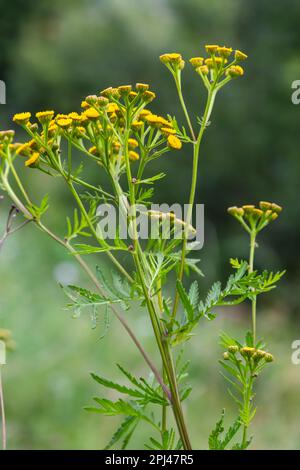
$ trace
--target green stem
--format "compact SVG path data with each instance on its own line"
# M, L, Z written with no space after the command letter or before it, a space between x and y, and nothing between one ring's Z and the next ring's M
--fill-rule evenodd
M249 273L252 273L254 268L254 258L256 243L256 236L257 234L255 229L252 229L250 233L250 245L249 266ZM254 296L251 301L252 305L252 327L253 341L253 345L255 348L256 340L256 312L257 298L258 297Z
M188 211L186 219L186 226L189 227L192 217L192 213L194 205L197 182L198 170L199 157L200 153L200 148L204 132L207 126L212 110L216 94L216 90L212 87L208 93L207 100L200 130L198 135L197 140L193 145L193 160L192 177L190 194L189 198L189 202ZM184 268L187 249L187 235L185 230L183 236L183 241L181 259L179 271L178 276L178 280L182 280L184 272ZM175 319L179 302L179 294L180 293L176 292L174 301L172 314L172 318Z
M193 128L185 102L182 91L181 78L181 71L179 70L178 69L174 75L174 77L177 90L177 91L181 105L189 128L193 141L196 141L196 137Z

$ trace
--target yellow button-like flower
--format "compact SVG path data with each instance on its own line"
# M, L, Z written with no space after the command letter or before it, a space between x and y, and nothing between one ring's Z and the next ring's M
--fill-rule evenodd
M139 121L135 120L136 121L133 121L131 126L133 130L137 131L141 129L143 126L143 121Z
M226 70L226 74L232 78L236 78L240 77L244 75L244 69L240 66L236 65L238 66L233 66L229 67L227 71Z
M194 68L196 68L202 66L204 61L204 58L200 57L194 57L189 60L189 61Z
M180 150L182 147L182 142L174 135L169 135L167 139L168 145L169 147L173 149Z
M242 61L247 59L249 57L246 54L239 50L236 50L235 53L235 60L238 61Z
M150 110L144 109L140 112L139 117L139 119L142 120L146 120L146 118L152 114Z
M87 118L91 120L95 120L99 118L100 114L97 110L93 108L90 108L83 112L83 113Z
M128 147L131 149L136 149L134 148L138 147L138 142L137 140L133 138L129 138L128 141Z
M206 76L207 75L209 74L209 69L207 65L205 65L198 67L196 70L196 72Z
M176 130L170 127L162 127L160 130L162 134L167 136L170 135L174 135L176 134Z
M149 86L148 84L140 83L136 83L135 88L136 86L136 90L140 92L144 92L148 90L149 90Z
M119 110L119 106L115 103L109 103L106 110L108 114L109 113L114 113Z
M31 117L31 113L29 112L25 112L21 113L18 113L13 116L13 121L17 123L18 124L22 125L26 125L29 121Z
M122 85L124 86L120 86L119 85L118 90L121 95L128 95L132 90L132 86L130 85Z
M177 53L167 53L160 56L160 58L161 62L166 65L172 63L170 64L174 64L179 65L182 60L182 58L181 54Z
M25 166L31 166L37 162L39 158L40 154L38 152L34 152L29 159L25 161Z
M205 45L205 48L208 53L213 54L216 52L217 52L217 51L219 47L218 45Z
M232 52L232 48L230 48L223 46L225 47L218 47L217 51L220 56L224 58L228 58L231 54Z
M30 142L26 142L22 144L17 148L16 153L18 155L23 155L27 156L30 152L31 148L31 146Z
M139 160L139 154L136 152L132 150L131 149L128 153L129 157L130 160L135 161Z
M72 112L68 114L68 118L72 119L73 123L76 125L80 124L82 121L82 115L76 112Z
M84 99L81 103L81 108L85 108L84 109L91 107L90 106Z
M39 121L42 124L46 124L50 122L53 119L54 115L54 111L50 110L51 111L41 111L36 113L36 117Z
M142 99L146 102L148 103L152 101L156 98L156 94L154 92L147 90L149 91L145 91L142 95Z
M63 128L67 128L71 126L72 124L72 119L67 117L65 118L58 118L56 122L57 122L57 125Z

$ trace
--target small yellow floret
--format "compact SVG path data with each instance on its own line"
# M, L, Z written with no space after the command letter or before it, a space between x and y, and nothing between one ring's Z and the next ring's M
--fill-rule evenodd
M38 152L34 152L31 157L27 160L25 162L25 166L30 166L37 162L37 161L39 158L39 154Z
M232 51L232 48L230 48L223 46L225 47L218 47L217 51L221 57L227 58L231 55Z
M189 60L189 62L190 62L192 66L196 68L203 65L204 59L205 58L199 57L194 57Z
M240 77L244 75L244 69L240 66L236 65L238 66L233 66L229 67L229 68L226 73L231 77L234 78Z
M36 117L40 122L42 124L48 123L53 119L54 115L54 111L52 110L48 111L41 111L36 113Z
M138 142L137 140L133 138L129 138L128 141L128 147L131 149L136 149L134 148L138 147Z
M213 54L218 50L219 46L217 45L205 45L205 48L208 53Z
M13 121L17 123L18 124L22 125L26 125L29 121L31 116L31 113L29 112L24 112L22 113L18 113L13 116Z
M242 61L247 59L249 57L246 54L239 50L236 50L235 53L235 60L238 61Z
M100 114L97 110L93 108L90 108L85 111L84 111L83 115L85 115L88 119L95 120L99 118Z
M57 122L57 125L63 128L66 128L71 126L72 124L72 119L68 118L58 118L56 122Z
M180 140L174 135L169 135L167 140L168 142L168 146L173 149L180 150L182 148L182 144Z
M129 157L130 160L135 161L139 160L139 154L136 152L132 150L131 149L128 153Z

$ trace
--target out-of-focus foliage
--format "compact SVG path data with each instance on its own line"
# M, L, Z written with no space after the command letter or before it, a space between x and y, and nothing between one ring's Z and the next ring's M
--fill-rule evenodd
M12 126L7 117L18 111L48 109L71 111L75 102L110 85L140 81L149 83L159 96L156 110L182 116L176 98L173 84L158 59L160 53L177 51L188 57L199 55L204 44L212 41L235 46L249 54L245 77L220 94L200 163L201 183L198 189L197 202L204 202L206 212L205 249L199 254L206 277L203 282L203 291L225 266L228 256L244 257L248 249L245 239L226 214L226 206L260 200L274 200L284 207L280 221L263 237L257 255L257 263L275 270L283 266L288 269L287 284L278 291L278 302L275 311L259 315L260 331L264 331L277 360L258 393L265 414L254 423L256 438L253 447L299 448L299 427L297 421L299 378L298 368L290 363L291 343L297 336L299 298L297 286L300 278L298 246L300 225L298 195L300 167L298 136L300 108L291 103L291 82L300 78L299 1L277 2L265 0L84 0L6 1L0 0L0 78L7 84L7 106L0 106L0 127ZM109 365L124 359L138 370L144 365L136 362L136 356L124 333L115 322L104 340L99 343L100 330L92 331L83 320L72 321L61 308L65 301L55 283L62 276L78 276L71 261L30 226L7 241L0 254L0 326L12 329L19 348L10 356L6 374L9 433L11 446L42 448L97 448L105 443L114 425L82 411L97 387L88 378L88 371L110 372ZM238 331L248 312L240 312L240 317L224 315L215 325L205 325L205 334L189 348L200 361L194 361L192 380L195 388L190 416L193 438L203 447L220 405L225 386L218 376L218 329L231 321ZM185 151L168 157L159 167L169 175L160 185L157 201L185 202L191 169L191 156ZM204 99L198 77L186 65L185 92L188 103L198 116ZM52 225L65 230L57 207L68 204L68 198L55 180L49 188ZM39 194L45 182L33 171L28 170L28 182L34 193ZM139 333L151 351L146 321L135 313L140 325ZM4 226L8 208L2 200L0 208L0 229ZM116 340L121 349L115 351Z

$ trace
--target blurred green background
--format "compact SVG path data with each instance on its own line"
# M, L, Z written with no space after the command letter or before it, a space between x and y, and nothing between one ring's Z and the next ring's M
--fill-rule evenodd
M300 226L298 193L300 169L299 144L300 108L291 103L291 83L300 78L300 1L236 0L47 0L41 2L16 0L9 2L0 0L0 78L7 84L7 105L0 105L0 128L11 127L11 117L15 111L35 111L48 108L63 112L78 109L81 99L111 85L147 82L160 98L152 106L158 112L174 114L183 122L171 77L157 58L163 52L180 52L187 58L202 54L205 43L220 43L240 49L248 54L245 77L227 86L218 97L213 116L202 150L197 202L205 203L205 248L198 254L205 277L200 283L203 294L212 282L228 275L228 257L247 257L248 241L235 222L225 214L227 206L269 200L285 206L282 215L260 238L260 248L257 252L257 266L272 269L288 268L288 273L278 289L261 302L258 320L259 329L276 357L276 363L266 370L257 387L258 413L252 428L254 435L253 448L300 449L300 366L291 364L292 342L300 337L299 308L299 234ZM146 369L125 333L114 319L106 337L100 341L102 329L91 330L89 318L72 319L63 308L67 301L57 282L86 283L71 258L33 227L28 226L6 242L0 254L0 328L11 328L18 347L9 357L4 373L8 428L9 448L42 449L98 449L104 446L118 421L87 413L82 407L91 403L91 397L102 392L89 377L90 370L117 379L116 361L138 374L146 374ZM194 387L187 412L194 448L207 447L207 436L224 406L233 417L235 410L219 372L218 359L222 351L218 346L218 333L222 329L241 337L250 323L249 305L238 309L220 311L215 321L201 324L185 353L192 358L190 382ZM191 155L184 151L159 160L159 168L168 175L157 187L156 202L186 202L191 172ZM65 215L71 213L71 201L59 181L42 178L37 171L23 171L32 193L40 198L45 190L50 194L49 224L63 235ZM184 86L186 99L195 116L201 115L205 94L199 78L188 65L184 71ZM128 318L149 352L155 356L149 323L140 311L129 311ZM5 198L0 204L0 229L4 230L9 204ZM141 449L147 430L142 427L134 442L134 447ZM98 174L90 175L97 182Z

